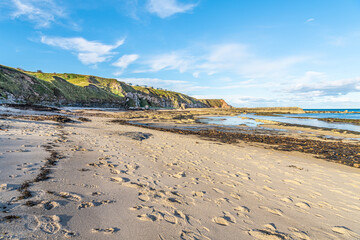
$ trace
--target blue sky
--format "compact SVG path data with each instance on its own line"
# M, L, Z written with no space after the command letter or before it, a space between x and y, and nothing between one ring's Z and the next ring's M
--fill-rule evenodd
M181 92L200 98L222 98L234 106L254 107L265 106L299 106L305 108L360 108L360 0L228 0L224 1L210 0L12 0L1 0L0 5L0 64L36 71L40 69L45 72L60 72L88 74L117 79L134 84L158 87Z

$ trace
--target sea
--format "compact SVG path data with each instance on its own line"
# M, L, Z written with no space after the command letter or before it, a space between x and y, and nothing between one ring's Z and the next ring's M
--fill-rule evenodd
M314 127L333 129L349 131L356 132L360 132L360 125L358 125L347 123L332 123L319 120L319 119L324 118L352 119L360 119L360 109L303 109L306 111L311 111L324 112L322 113L315 113L293 114L280 114L273 116L264 116L252 114L241 114L237 116L223 116L209 117L201 119L200 121L205 123L212 124L228 126L245 125L252 128L261 127L263 123L255 119L273 121L283 123L293 124Z
M360 112L360 109L304 109L302 110L309 111L325 111L323 112L329 111L344 112Z

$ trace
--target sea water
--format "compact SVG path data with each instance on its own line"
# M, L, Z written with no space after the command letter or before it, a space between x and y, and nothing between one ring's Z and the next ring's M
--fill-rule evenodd
M351 119L360 119L360 113L306 113L304 114L289 114L270 116L264 116L252 114L241 114L237 116L231 116L209 117L201 121L210 124L218 124L228 126L241 125L245 125L249 127L261 127L262 123L255 121L255 119L264 120L268 120L283 123L293 124L314 127L325 128L350 131L360 132L360 126L348 123L333 123L322 121L315 118L328 118ZM312 119L303 119L297 117L308 117Z

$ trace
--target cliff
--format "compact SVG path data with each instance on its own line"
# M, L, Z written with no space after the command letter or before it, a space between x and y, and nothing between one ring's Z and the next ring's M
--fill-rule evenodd
M222 100L211 99L209 100L200 100L180 93L147 87L133 86L115 79L110 79L87 75L64 73L51 73L33 72L16 69L0 65L0 103L19 103L42 104L65 106L81 106L104 107L144 107L177 108L181 107L192 108L203 108L229 106Z
M222 99L199 99L199 101L205 104L214 108L224 108L228 109L233 107L229 105Z

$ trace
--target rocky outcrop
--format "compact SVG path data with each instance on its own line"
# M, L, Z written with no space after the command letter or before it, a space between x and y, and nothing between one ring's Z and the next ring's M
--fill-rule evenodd
M223 108L228 109L233 107L229 105L224 101L226 100L220 99L199 99L199 101L200 101L208 106L210 106L214 108Z
M126 92L126 97L128 105L128 107L150 107L173 108L179 108L182 106L185 108L200 108L213 107L198 100L193 98L185 99L178 98L176 97L160 96L152 94L147 94L140 92L128 92L127 94Z

